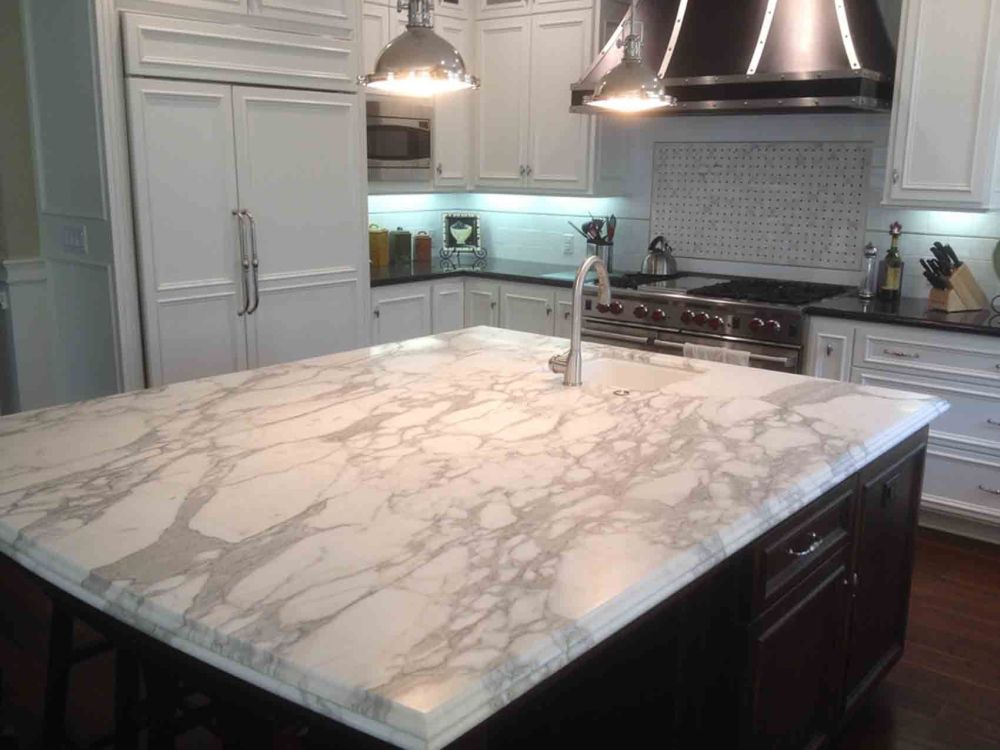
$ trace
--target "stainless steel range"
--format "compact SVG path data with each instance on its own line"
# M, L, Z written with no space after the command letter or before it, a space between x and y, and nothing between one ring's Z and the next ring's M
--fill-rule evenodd
M802 309L811 302L844 293L848 288L834 285L752 278L705 276L681 274L670 277L626 275L612 277L613 295L610 305L597 305L595 291L587 290L584 303L583 336L585 340L675 354L682 353L685 343L690 343L749 351L751 367L791 372L800 372L804 342Z

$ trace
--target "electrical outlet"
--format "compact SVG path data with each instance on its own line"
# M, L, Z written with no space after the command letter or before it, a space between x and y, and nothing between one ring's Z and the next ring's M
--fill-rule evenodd
M79 255L85 255L87 252L87 242L86 227L83 225L64 225L62 228L61 238L63 250L68 253Z
M563 251L564 255L572 255L574 250L574 235L567 233L563 235Z

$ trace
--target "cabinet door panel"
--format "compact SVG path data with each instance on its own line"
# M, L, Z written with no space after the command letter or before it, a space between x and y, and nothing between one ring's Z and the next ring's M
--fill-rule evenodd
M516 285L502 284L501 289L501 328L548 335L554 335L554 293L550 288L527 285Z
M352 0L250 0L249 11L255 15L314 24L353 28L355 22L353 17L355 4Z
M390 8L375 2L364 2L362 10L362 75L370 73L374 70L375 63L380 52L390 39Z
M922 484L924 460L923 446L919 445L910 452L892 463L862 475L856 536L854 603L845 695L849 707L866 689L902 652L905 639L913 550L913 538Z
M364 209L361 192L361 121L357 96L264 89L238 88L234 92L240 204L254 215L259 262L260 305L250 318L251 363L255 366L355 348L364 343L362 291L367 297L369 268L364 255L363 226Z
M528 157L528 184L532 187L554 190L586 190L589 180L592 117L569 112L570 94L567 82L576 81L582 76L591 60L592 15L590 11L570 11L532 17L530 92L530 108L531 115Z
M431 334L431 302L429 285L424 284L382 288L372 293L372 339L374 344L385 344L425 336Z
M846 321L814 317L810 317L806 357L806 373L813 376L846 382L850 379L855 337L855 325L850 321Z
M435 184L441 187L463 187L469 183L473 128L472 107L478 92L462 91L439 96L435 100L434 144ZM434 31L457 48L468 66L475 63L470 54L470 33L467 21L445 17L437 17Z
M464 327L464 284L461 280L452 282L435 282L432 287L432 323L433 333L441 333L460 329Z
M231 212L239 206L236 178L231 90L229 86L133 78L128 83L130 129L137 238L141 276L145 348L148 374L152 385L229 372L247 367L247 345L242 316L237 315L244 305L238 223Z
M480 282L468 281L465 288L465 326L470 327L485 325L495 327L499 325L499 285L486 282Z
M1000 0L970 0L957 4L949 0L911 0L904 14L891 137L886 197L889 202L984 207L991 201L993 163L996 155L1000 60ZM949 51L947 55L939 54L943 44Z
M477 154L477 183L484 186L505 187L521 187L524 183L523 169L526 165L529 106L528 96L530 33L530 17L482 21L477 23L477 37L478 71L485 85L478 91Z
M844 666L844 651L848 598L848 579L844 555L840 555L818 570L789 595L790 603L778 606L751 627L750 655L752 679L748 727L754 748L800 750L821 741L835 724Z

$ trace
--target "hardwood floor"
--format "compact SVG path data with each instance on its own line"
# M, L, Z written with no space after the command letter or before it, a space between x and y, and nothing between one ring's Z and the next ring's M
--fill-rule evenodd
M919 532L907 646L904 657L855 717L831 750L1000 750L1000 547L923 529ZM20 612L0 611L0 666L5 676L6 722L18 730L22 748L36 747L42 690L45 634L39 624L47 618L47 603L39 592L12 586L16 578L9 562L0 560L0 594L21 604ZM74 735L92 737L110 728L110 660L104 657L75 676L71 699L70 722ZM188 750L208 750L219 745L204 734L194 733L178 744Z
M916 563L911 596L909 629L904 657L855 717L832 750L1000 750L1000 547L921 528L918 538Z

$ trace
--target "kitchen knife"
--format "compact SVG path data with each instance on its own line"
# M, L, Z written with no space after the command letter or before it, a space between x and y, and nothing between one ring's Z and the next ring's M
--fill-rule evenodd
M923 259L920 259L919 261L924 270L923 274L928 281L934 288L943 290L948 288L948 285L944 278L939 275L932 267L931 263L937 264L935 260L930 263Z
M939 243L935 243L930 249L936 260L939 267L938 272L945 276L949 276L951 273L951 261L947 254Z
M962 261L960 261L952 247L949 245L944 245L943 250L948 256L951 262L952 267L956 269L962 266Z

